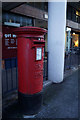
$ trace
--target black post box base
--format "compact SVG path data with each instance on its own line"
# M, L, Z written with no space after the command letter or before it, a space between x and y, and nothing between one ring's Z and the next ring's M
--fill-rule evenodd
M27 115L34 115L38 113L39 112L42 105L42 100L43 102L42 97L42 92L36 93L38 94L30 95L29 95L18 92L18 100L19 106L21 110L22 114Z

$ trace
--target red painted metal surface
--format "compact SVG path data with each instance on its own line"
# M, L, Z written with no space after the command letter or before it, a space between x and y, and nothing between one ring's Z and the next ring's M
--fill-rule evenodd
M17 38L15 34L14 35L13 30L16 28L7 26L2 26L2 34L3 32L2 39L2 57L3 59L15 57L17 56Z
M17 35L18 33L18 80L19 92L26 94L33 94L37 93L41 91L43 87L43 58L45 41L44 41L43 37L46 32L46 30L40 28L30 27L22 27L16 30L15 31Z

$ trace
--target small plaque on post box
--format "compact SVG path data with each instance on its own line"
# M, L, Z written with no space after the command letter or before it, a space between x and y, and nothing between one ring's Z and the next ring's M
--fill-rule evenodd
M36 51L36 60L41 60L42 58L42 48L37 48Z

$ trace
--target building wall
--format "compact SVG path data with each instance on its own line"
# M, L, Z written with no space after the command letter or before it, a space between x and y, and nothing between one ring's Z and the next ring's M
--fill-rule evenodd
M47 21L47 19L45 19L45 14L49 14L48 13L42 10L35 8L34 8L31 6L24 4L20 6L11 10L11 12L16 13L27 16L39 19Z
M68 4L67 7L67 19L70 20L74 21L75 22L80 23L80 11L78 10L76 10L78 9L71 6ZM75 4L75 3L74 2L74 4Z
M67 8L67 12L66 16L67 16L66 26L70 28L71 28L71 32L69 33L71 33L70 38L71 39L70 42L70 47L74 48L72 47L73 45L73 41L72 43L73 35L72 36L73 32L76 33L76 31L78 35L78 39L80 35L79 36L80 30L80 12L78 8L78 5L75 9L74 6L69 5L72 3L69 4L68 2ZM79 42L78 44L80 44L80 42L79 41L80 41L80 40L80 39L77 40L79 40L78 43ZM77 46L79 47L79 45ZM68 36L67 35L67 37L68 37ZM66 41L66 43L67 43L67 42Z
M79 30L80 32L80 24L78 23L67 19L66 23L66 27L67 26L78 31Z

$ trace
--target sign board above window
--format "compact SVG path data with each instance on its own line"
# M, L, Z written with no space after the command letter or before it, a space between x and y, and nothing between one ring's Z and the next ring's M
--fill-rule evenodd
M4 22L4 25L12 26L16 27L20 27L20 24L16 23L6 22Z

